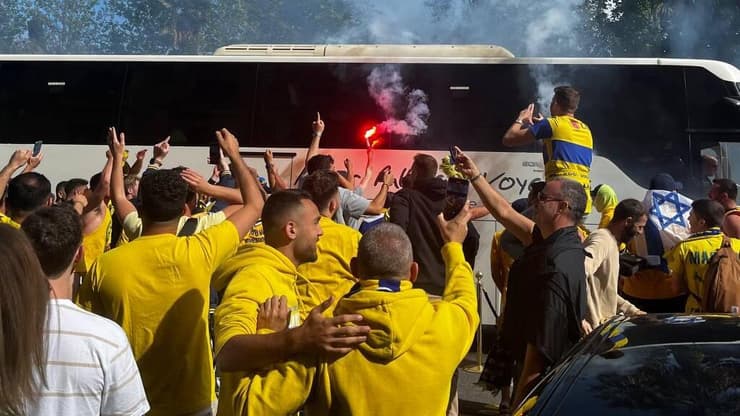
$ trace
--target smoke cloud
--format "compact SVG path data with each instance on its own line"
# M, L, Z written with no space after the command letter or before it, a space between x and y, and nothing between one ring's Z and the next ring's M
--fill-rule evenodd
M430 111L427 102L427 95L420 89L409 90L404 84L398 65L384 65L379 67L375 67L367 77L368 91L379 107L383 110L386 120L378 126L381 132L393 133L405 137L422 135L426 130Z

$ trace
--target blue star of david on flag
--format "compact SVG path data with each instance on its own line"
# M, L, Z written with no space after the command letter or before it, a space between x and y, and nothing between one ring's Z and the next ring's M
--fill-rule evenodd
M682 227L688 227L684 219L684 215L691 210L691 206L681 202L679 195L675 192L669 192L664 195L652 191L652 206L649 213L657 218L663 230L671 224L676 224Z

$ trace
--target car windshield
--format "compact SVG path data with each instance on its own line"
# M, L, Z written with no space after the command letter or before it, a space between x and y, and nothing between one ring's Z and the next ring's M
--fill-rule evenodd
M677 343L623 347L593 356L582 371L558 408L557 414L579 414L586 408L591 414L610 415L714 415L740 414L740 343Z

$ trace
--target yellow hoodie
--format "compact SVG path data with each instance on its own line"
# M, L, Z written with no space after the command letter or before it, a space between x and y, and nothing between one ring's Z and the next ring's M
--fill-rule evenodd
M265 244L258 244L241 245L237 254L224 264L214 276L214 286L221 288L228 284L222 301L215 313L215 354L218 355L225 344L234 336L257 334L256 323L259 305L265 302L269 297L283 295L287 297L287 303L290 310L290 328L299 326L311 310L303 300L308 298L313 302L320 302L318 291L306 278L299 274L292 262L277 250ZM221 387L219 399L218 415L234 415L243 413L245 390L249 388L251 374L244 372L224 372L221 377Z
M430 302L426 293L420 289L413 289L411 281L368 280L360 281L347 296L339 302L334 314L360 313L364 316L363 324L372 327L367 342L360 344L359 348L331 363L323 363L317 376L306 360L286 363L271 371L254 378L248 393L249 414L289 415L295 412L308 399L311 386L315 389L306 405L306 415L445 415L453 372L467 352L478 325L477 305L472 270L464 258L460 243L448 243L442 249L447 279L446 288L440 301Z

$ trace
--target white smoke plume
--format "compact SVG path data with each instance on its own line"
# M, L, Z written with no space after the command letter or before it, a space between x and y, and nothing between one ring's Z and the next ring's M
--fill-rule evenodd
M560 0L551 2L550 8L546 6L538 11L538 19L533 19L527 27L528 39L525 52L527 56L552 56L550 49L559 49L563 48L574 51L578 49L578 40L574 33L575 25L579 22L576 10L582 6L585 0ZM536 110L546 116L550 115L549 108L554 88L559 85L571 85L572 81L561 79L554 73L552 65L530 66L530 72L537 85Z
M381 131L396 134L404 137L421 135L426 131L430 111L427 101L427 95L420 89L410 90L403 84L403 80L397 65L384 65L373 69L367 78L369 93L384 113L386 120L378 126Z

